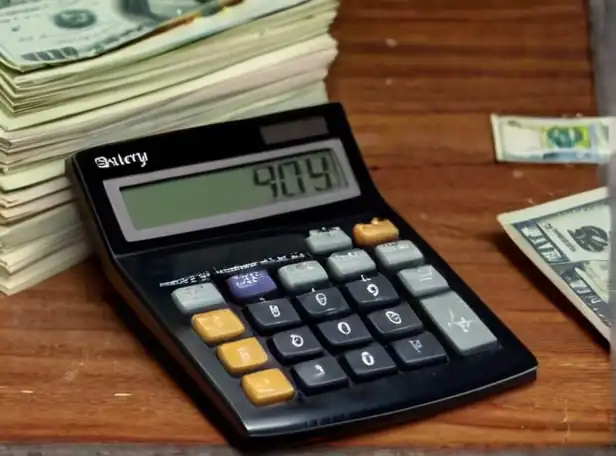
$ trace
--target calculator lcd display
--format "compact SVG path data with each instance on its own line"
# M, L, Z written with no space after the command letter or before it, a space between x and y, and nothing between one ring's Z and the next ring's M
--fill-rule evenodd
M121 188L120 192L128 214L135 229L140 230L165 226L187 221L270 206L287 202L297 201L319 195L340 191L348 187L348 179L342 171L336 155L332 150L319 150L282 158L180 177L152 182L140 185Z

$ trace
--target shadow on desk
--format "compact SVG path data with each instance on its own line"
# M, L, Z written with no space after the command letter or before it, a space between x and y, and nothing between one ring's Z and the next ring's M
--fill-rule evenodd
M610 351L610 347L609 343L559 290L524 254L516 245L512 243L509 237L503 233L498 233L490 236L490 240L509 262L511 266L521 272L539 292L574 324L579 325L583 330L587 332L591 339L608 352Z

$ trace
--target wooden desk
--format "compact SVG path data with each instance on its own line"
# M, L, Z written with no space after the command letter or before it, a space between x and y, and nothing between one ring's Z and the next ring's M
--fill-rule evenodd
M339 442L332 445L423 446L609 444L610 376L608 355L576 321L567 303L504 237L496 221L496 214L595 187L597 171L588 167L495 165L488 115L493 112L557 115L594 112L583 3L578 0L426 1L347 0L334 29L342 51L329 79L332 97L344 102L377 184L388 199L428 239L537 355L541 366L537 383L526 388L419 423ZM115 441L224 444L221 439L108 308L105 298L108 289L96 268L88 262L18 296L2 299L0 313L0 441Z

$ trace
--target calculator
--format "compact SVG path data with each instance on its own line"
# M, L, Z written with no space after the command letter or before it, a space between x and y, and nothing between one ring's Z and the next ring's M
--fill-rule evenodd
M206 416L215 411L223 419L235 444L290 444L320 440L416 420L534 381L538 365L535 357L426 241L384 200L371 178L342 105L332 103L141 138L81 151L70 158L68 167L86 227L105 276L137 318L191 380L208 404L202 410Z

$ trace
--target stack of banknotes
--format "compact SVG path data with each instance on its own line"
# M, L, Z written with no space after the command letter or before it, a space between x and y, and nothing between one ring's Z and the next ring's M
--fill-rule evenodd
M103 0L52 0L0 1L0 198L0 291L12 295L82 262L90 253L74 203L74 194L65 175L65 159L78 150L106 143L327 102L324 80L337 53L337 44L328 32L338 10L338 0L141 0L122 2Z

